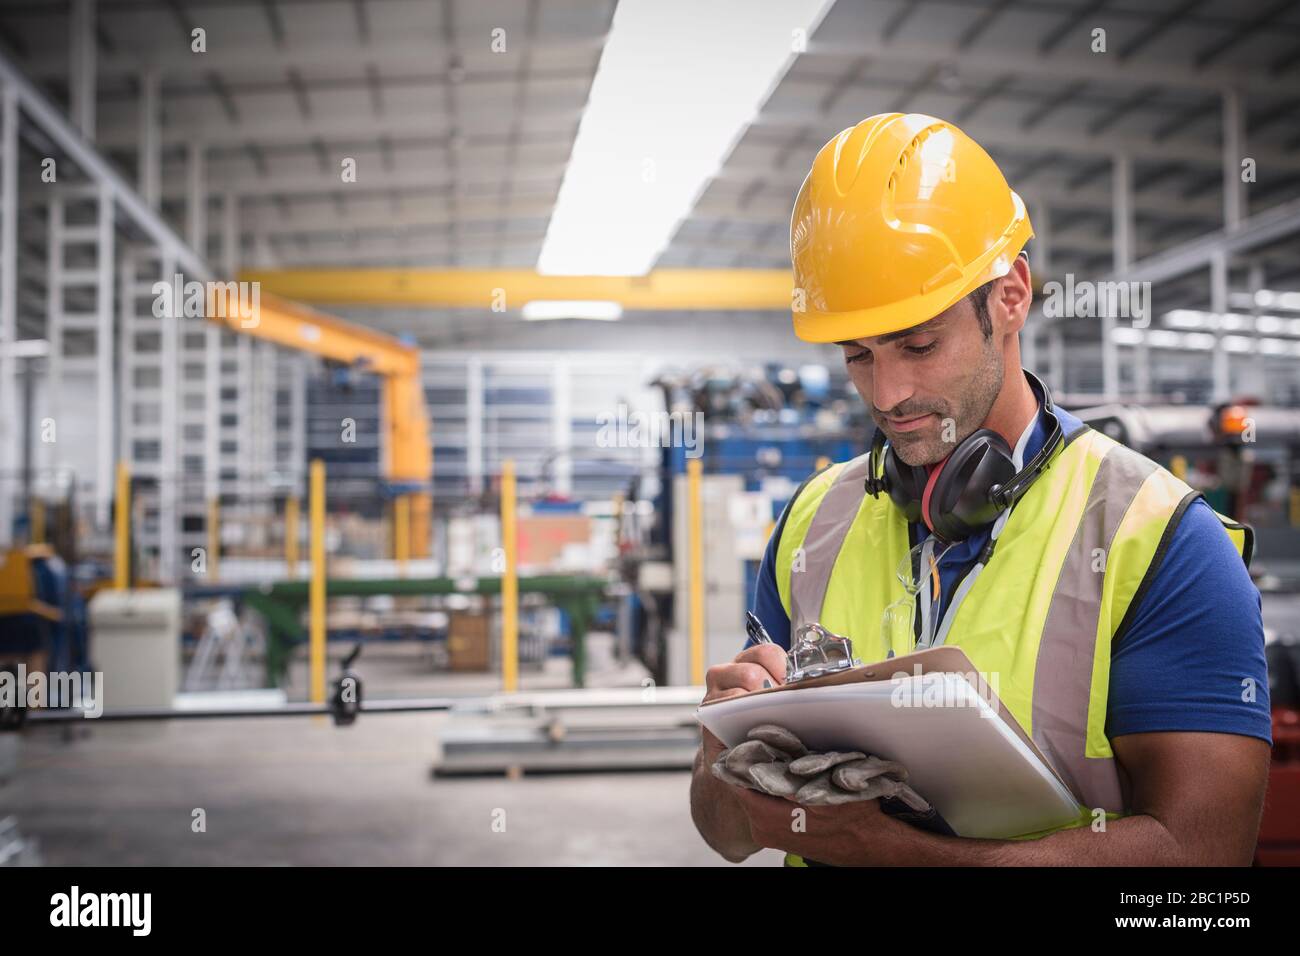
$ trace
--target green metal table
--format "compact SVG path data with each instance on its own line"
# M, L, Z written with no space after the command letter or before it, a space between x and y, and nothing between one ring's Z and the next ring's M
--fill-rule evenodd
M241 600L264 616L268 629L266 667L269 686L278 686L284 677L293 645L307 638L300 616L309 599L309 582L295 579L242 589ZM518 593L541 593L568 615L573 649L573 682L577 688L585 685L585 635L610 582L603 578L584 575L535 575L518 577ZM457 594L491 596L501 594L501 577L453 578L408 578L393 579L328 579L326 586L327 598L351 596L420 596Z

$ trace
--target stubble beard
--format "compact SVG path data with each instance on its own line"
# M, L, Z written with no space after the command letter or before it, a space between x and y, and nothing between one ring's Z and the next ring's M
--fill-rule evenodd
M990 339L986 340L984 352L979 366L965 394L958 399L956 413L950 410L952 403L945 403L949 408L917 409L915 414L933 411L940 416L939 421L918 433L905 433L888 437L897 457L909 466L922 466L937 463L949 455L958 444L980 427L985 422L1002 387L1004 372L1003 356Z

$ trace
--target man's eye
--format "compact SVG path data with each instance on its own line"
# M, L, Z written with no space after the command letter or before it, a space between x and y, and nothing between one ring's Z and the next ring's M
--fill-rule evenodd
M911 354L921 355L927 354L932 351L937 347L937 341L924 346L917 347L915 346L910 346L905 349Z
M865 361L870 358L871 354L870 350L864 350L864 351L851 355L846 356L846 363L851 364L859 363Z

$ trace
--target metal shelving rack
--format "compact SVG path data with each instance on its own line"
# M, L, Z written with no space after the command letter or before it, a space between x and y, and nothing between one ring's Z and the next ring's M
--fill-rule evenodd
M42 474L81 472L78 500L85 505L93 539L109 539L116 462L126 461L136 482L134 536L143 574L171 583L187 574L190 549L207 543L207 503L222 497L252 499L243 510L270 509L271 494L254 493L269 471L279 471L282 483L302 479L305 382L301 357L218 329L201 318L161 319L154 315L154 284L181 275L184 281L208 282L240 266L238 196L222 195L220 271L209 263L207 241L209 195L204 182L205 143L193 142L187 150L185 238L158 212L161 163L157 76L142 84L140 190L134 189L94 146L94 72L82 70L71 85L71 119L0 54L0 546L10 544L19 502L24 416L56 422L58 441L35 444L32 466ZM17 381L24 356L45 355L45 380L38 407L24 408ZM93 18L73 18L73 31L93 31ZM45 159L54 159L55 181L40 177ZM69 389L90 380L91 389Z

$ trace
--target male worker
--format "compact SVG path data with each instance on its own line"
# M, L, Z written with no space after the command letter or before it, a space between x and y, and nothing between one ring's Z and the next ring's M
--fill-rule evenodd
M850 638L864 663L944 643L962 648L979 672L997 676L997 694L1086 810L1074 824L1015 840L968 839L928 832L883 813L877 800L805 808L800 827L791 801L728 785L709 773L724 745L705 730L690 789L693 819L708 844L732 862L768 846L786 851L788 864L1147 865L1250 864L1265 792L1271 737L1259 594L1248 574L1251 532L1214 512L1198 494L1169 472L1054 407L1043 385L1022 371L1018 338L1032 300L1030 268L1022 249L1033 233L1024 206L988 155L958 128L931 116L876 115L839 134L819 152L795 202L791 226L796 334L803 340L841 345L849 376L878 426L871 452L810 476L785 508L761 565L755 612L777 643L753 645L707 673L707 701L783 682L790 634L811 621ZM905 594L894 574L911 549L929 538L939 559L937 584L926 574L913 647L885 647L883 608Z

